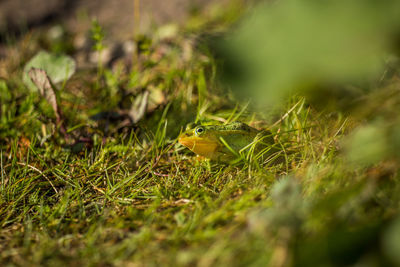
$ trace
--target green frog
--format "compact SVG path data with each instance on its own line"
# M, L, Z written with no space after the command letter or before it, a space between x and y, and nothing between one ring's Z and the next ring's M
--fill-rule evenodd
M242 122L234 122L226 125L200 125L190 128L180 135L178 139L179 143L186 147L198 155L217 161L229 163L238 158L240 153L251 151L258 153L262 150L272 146L275 143L271 132L267 130L258 130Z

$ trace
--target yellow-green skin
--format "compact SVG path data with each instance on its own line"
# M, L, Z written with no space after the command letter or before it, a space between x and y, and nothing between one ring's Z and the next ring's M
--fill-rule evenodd
M225 125L210 125L206 126L200 125L186 131L179 136L178 142L185 146L198 155L203 156L212 160L224 162L229 162L237 158L237 156L241 151L251 149L252 145L256 143L255 150L257 151L265 147L274 143L274 141L270 132L263 130L261 131L240 122L236 122Z

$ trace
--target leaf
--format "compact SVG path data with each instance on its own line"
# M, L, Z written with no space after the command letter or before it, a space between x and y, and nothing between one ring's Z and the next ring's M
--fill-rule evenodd
M76 69L76 64L74 60L70 57L65 55L59 55L53 54L43 51L41 51L34 56L24 67L24 75L23 80L26 85L33 91L37 88L32 82L28 73L32 68L38 68L44 70L53 83L57 83L65 81L69 79L74 73Z
M31 79L33 83L38 89L40 93L52 107L56 117L57 123L58 125L59 123L61 132L65 135L66 131L64 126L62 122L62 114L57 102L57 99L55 91L55 87L53 86L51 81L45 70L40 69L36 68L33 68L29 70L28 74Z
M166 103L166 98L162 90L158 88L149 88L150 90L149 94L147 107L146 110L147 112L151 112L155 110L156 108L162 104Z
M59 111L55 92L54 88L51 83L50 79L47 74L46 71L38 68L31 68L28 73L32 81L38 89L41 95L45 97L45 98L51 105L53 109L58 121L60 118Z
M153 112L157 107L166 102L166 97L161 89L149 86L149 88L141 94L137 95L130 109L127 113L131 120L135 123L141 120L147 112L148 113Z
M142 119L145 114L149 96L149 92L147 91L145 91L145 92L137 96L128 114L132 121L135 123Z

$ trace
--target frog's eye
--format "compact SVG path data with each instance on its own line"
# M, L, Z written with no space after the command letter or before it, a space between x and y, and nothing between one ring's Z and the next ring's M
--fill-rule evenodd
M198 126L195 130L195 134L198 135L200 135L205 132L205 128L201 126Z

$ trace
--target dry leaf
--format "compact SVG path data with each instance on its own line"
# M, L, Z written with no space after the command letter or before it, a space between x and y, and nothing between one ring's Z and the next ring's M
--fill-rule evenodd
M45 98L51 105L59 122L60 118L59 110L58 106L55 91L47 74L44 70L36 68L31 68L28 73L32 81L36 86L39 90L40 94L45 97Z
M136 123L141 119L142 119L145 114L149 96L149 92L147 91L144 92L144 93L137 96L128 114L131 119L134 123Z
M66 131L64 126L62 122L62 114L57 102L57 98L56 96L55 89L50 79L45 71L41 69L35 68L31 68L28 73L32 81L36 86L39 90L40 93L47 101L52 107L54 111L56 117L57 123L60 127L60 132L61 130L62 134L66 135Z
M27 150L29 149L31 143L29 139L26 137L23 136L19 138L18 143L19 148L18 151L18 158L21 159L25 157L26 157Z
M31 82L30 76L28 72L33 68L38 68L44 70L53 83L65 82L67 80L75 73L76 67L75 61L70 57L65 55L49 53L44 51L40 51L25 65L24 70L23 79L24 83L28 86L28 88L34 91L36 89L35 84Z
M151 89L149 95L148 103L147 108L147 112L151 112L153 111L162 104L163 104L166 102L166 98L163 91L161 89L157 88L149 88Z

